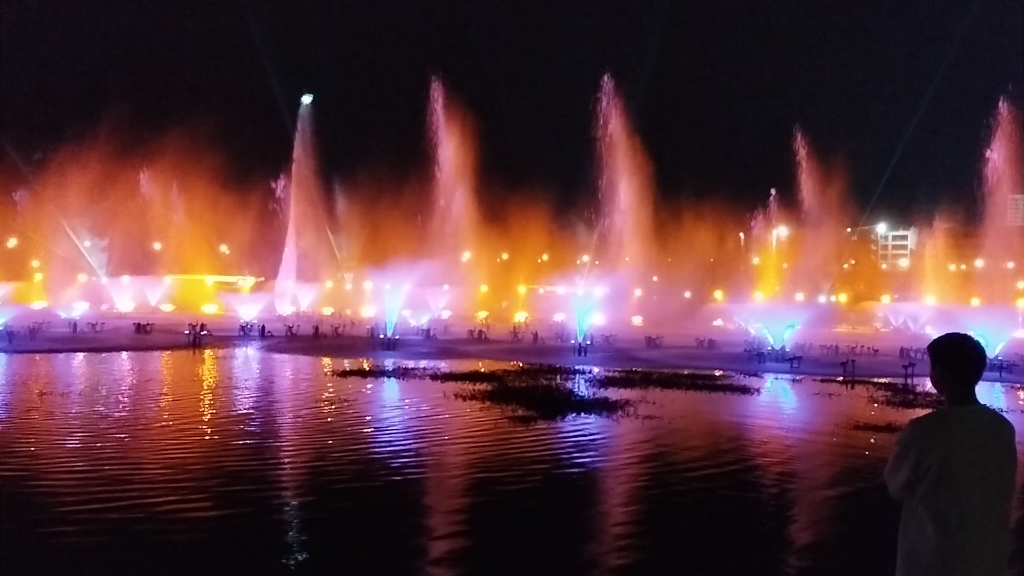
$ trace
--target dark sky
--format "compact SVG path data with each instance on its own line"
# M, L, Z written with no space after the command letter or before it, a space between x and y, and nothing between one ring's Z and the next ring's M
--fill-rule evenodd
M584 195L592 181L592 111L601 74L611 72L623 89L640 134L656 166L659 186L666 196L762 198L771 185L790 192L794 181L790 144L793 126L800 123L818 149L843 160L859 203L868 203L971 9L971 1L900 0L754 2L730 0L712 2L561 0L254 2L3 0L0 18L0 129L7 142L24 154L87 135L105 120L128 139L150 138L176 127L199 128L227 155L239 175L261 175L282 169L290 152L290 129L301 93L315 92L318 136L326 169L346 177L368 172L407 174L423 170L427 160L424 126L429 75L436 71L479 121L484 178L508 186L545 186L563 195ZM978 8L879 199L882 210L934 204L941 195L968 194L975 186L992 115L1001 94L1020 104L1024 74L1024 1L979 0Z

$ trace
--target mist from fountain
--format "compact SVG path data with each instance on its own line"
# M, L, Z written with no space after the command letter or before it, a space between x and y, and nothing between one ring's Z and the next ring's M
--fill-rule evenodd
M657 251L655 242L653 169L642 144L631 124L626 108L611 76L606 74L601 81L595 118L595 131L598 172L598 197L600 205L600 219L597 232L598 241L596 253L611 264L613 270L637 271L644 274L656 259Z
M1008 100L1004 98L999 102L995 117L991 142L985 154L982 191L983 217L981 233L982 243L982 253L991 266L1004 267L1009 262L1024 260L1024 227L1011 225L1008 217L1011 213L1011 198L1024 194L1024 148L1020 114Z
M434 257L445 261L454 260L466 251L473 251L480 239L480 217L476 199L477 157L475 132L469 117L455 101L448 95L440 78L433 77L430 84L428 126L431 139L433 159L433 206L430 218L429 236Z
M290 175L286 182L279 183L278 193L284 193L284 209L287 213L287 229L278 273L275 284L275 307L279 313L286 314L297 309L306 309L310 303L305 297L310 290L299 290L304 281L313 280L320 283L330 269L326 251L330 241L328 229L324 220L325 206L315 149L312 102L312 95L304 95L299 109Z
M828 290L832 282L837 264L844 253L841 244L848 217L844 179L829 169L813 151L805 134L798 128L794 131L793 148L797 170L797 195L800 203L801 223L801 234L804 240L799 247L799 256L794 265L793 275L796 281L802 284L804 289L813 293L820 293Z

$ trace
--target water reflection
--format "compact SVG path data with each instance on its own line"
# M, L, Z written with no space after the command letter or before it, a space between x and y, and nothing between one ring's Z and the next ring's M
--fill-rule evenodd
M852 431L851 422L901 422L917 414L874 406L864 390L768 376L761 396L742 397L662 391L610 392L638 399L638 417L616 420L585 417L529 426L511 425L499 410L452 400L453 384L388 378L339 380L324 374L333 368L357 368L365 361L268 354L257 347L190 352L0 357L0 539L4 575L33 565L34 573L69 573L116 557L168 572L409 574L653 574L669 566L701 574L799 573L868 574L891 572L898 512L878 480L895 435ZM978 391L985 402L1013 410L1007 415L1020 428L1024 389L985 383ZM451 363L455 370L482 364Z

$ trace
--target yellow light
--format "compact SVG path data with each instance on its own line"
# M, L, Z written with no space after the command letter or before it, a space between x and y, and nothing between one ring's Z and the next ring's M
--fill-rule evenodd
M724 294L723 290L719 289L717 289L713 291L713 297L716 301L720 302L724 300Z
M586 263L587 262L589 262L590 258L590 256L586 254L585 254L581 256L581 260Z
M754 266L755 264L755 266L760 264L760 258L756 256L754 257L753 257L751 261Z
M18 238L11 236L13 237L9 237L6 243L7 248L12 249L18 245Z
M805 294L802 292L798 292L794 295L794 299L798 302L804 302L805 300Z
M905 257L901 257L898 261L898 265L902 268L906 268L909 267L910 262L909 258Z
M489 288L487 284L482 284L479 289L481 293L482 292L486 292L490 289Z
M44 275L40 272L35 272L33 276L33 280L34 282L38 282L42 281Z
M782 225L775 229L778 235L779 236L784 239L788 236L789 232L788 227L784 225Z
M324 285L326 289L331 289L334 285L333 281L329 279L325 281Z
M376 316L376 308L371 305L365 305L360 307L359 312L360 317L365 318L370 318Z
M962 270L965 270L967 268L966 264L962 264L958 267Z
M515 323L525 323L529 317L528 313L524 311L520 311L515 313L513 319Z
M231 252L230 251L227 245L222 243L219 247L220 252L221 252L225 254L229 254Z
M634 297L641 297L643 292L641 288L637 288L633 290Z
M970 300L970 305L974 307L980 306L981 302L980 298L978 297L972 297Z
M522 295L523 295L526 293L527 289L528 288L524 285L520 285L518 288L518 293Z
M634 327L639 327L643 326L643 322L644 320L642 316L638 315L635 315L631 317L631 325L636 326Z
M882 263L881 266L882 269L887 269L887 265L886 263Z
M126 300L115 301L115 309L122 313L128 313L134 310L136 306L133 300Z
M201 311L205 314L216 314L219 310L219 306L214 303L208 303L201 306Z
M462 262L467 262L471 257L471 252L469 251L464 251L462 254L461 258Z
M503 260L507 260L509 259L509 255L507 252L503 252L501 255L501 259Z
M79 283L84 283L88 281L88 275L84 273L81 273L77 274L76 279Z
M1019 290L1024 290L1024 280L1021 280L1016 283L1016 288Z
M880 299L880 301L884 304L892 303L891 302L891 296L887 294L883 294Z
M368 280L364 281L363 285L364 291L368 291L372 290L373 286L373 282Z
M545 254L542 254L541 259L543 261L547 261L549 260L549 256L547 253L543 253Z
M33 310L41 310L48 307L48 303L43 300L38 300L31 303L30 306Z
M1016 302L1016 306L1019 308L1024 309L1024 298L1018 298Z
M164 284L167 285L171 284L172 280L172 277L168 275L169 276L165 276L163 279Z
M848 269L849 268L849 264L848 263L844 263L843 266L844 269Z
M326 307L321 308L321 314L324 316L330 316L334 314L335 310L333 307L326 306Z
M176 307L172 304L168 303L163 303L158 306L158 307L162 312L169 313L174 311Z
M974 261L974 266L977 268L981 268L983 267L985 263L983 259L979 258Z
M37 259L32 259L30 263L31 267L34 268L39 268L40 266L40 261Z
M764 300L764 295L762 291L755 291L753 296L755 301L756 301L760 302Z
M948 266L949 271L954 272L955 272L957 268L956 265L951 263Z
M212 277L206 277L205 282L207 286L213 286L214 282L214 278Z
M485 319L489 316L489 312L485 311L479 311L475 314L475 318L479 321L481 321Z
M155 251L161 251L163 246L161 242L157 241L153 242L152 246Z
M837 299L839 303L846 303L848 300L848 295L845 293L841 293L837 295Z
M936 297L932 295L929 295L925 297L925 303L928 305L934 305L938 302L937 301Z

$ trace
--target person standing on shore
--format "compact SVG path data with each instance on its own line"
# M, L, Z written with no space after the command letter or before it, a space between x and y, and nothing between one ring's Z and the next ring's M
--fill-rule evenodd
M1005 417L978 401L975 390L987 367L987 355L982 345L968 334L947 333L933 340L927 347L931 365L930 377L933 387L946 400L946 406L926 415L911 420L900 436L884 472L885 482L892 497L903 502L897 558L896 576L1005 576L1008 565L1011 541L1010 530L1017 458L1014 427Z

